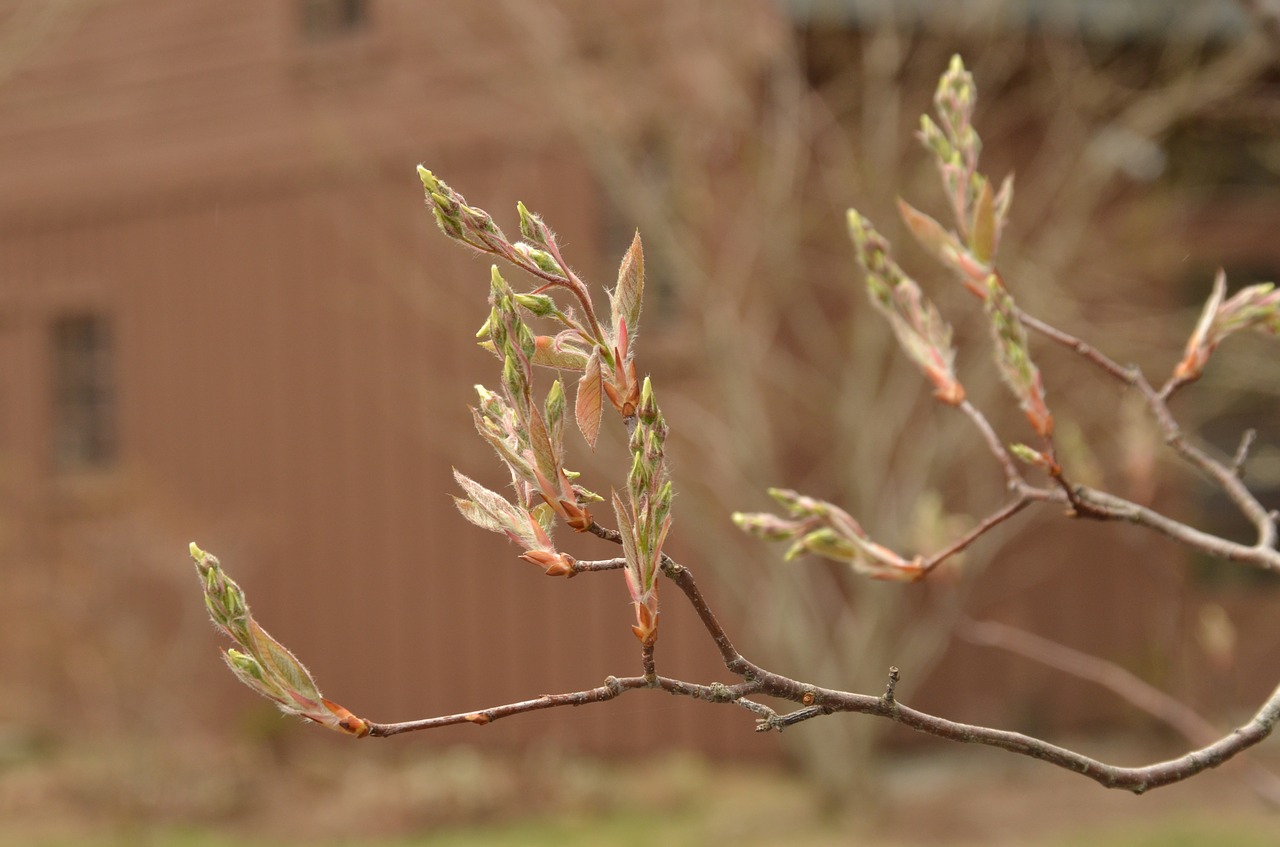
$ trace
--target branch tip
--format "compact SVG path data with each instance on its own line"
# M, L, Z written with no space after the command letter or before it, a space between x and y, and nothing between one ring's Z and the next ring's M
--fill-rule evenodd
M896 686L900 678L900 673L899 668L895 666L889 667L887 683L882 700L886 705L895 705L895 698Z

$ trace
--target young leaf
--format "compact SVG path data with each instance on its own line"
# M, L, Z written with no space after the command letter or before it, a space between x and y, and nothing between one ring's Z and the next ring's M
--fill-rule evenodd
M589 446L594 449L598 436L601 422L603 401L602 392L602 379L599 350L597 347L588 358L584 372L578 383L575 404L575 415L578 426Z
M971 228L970 247L975 258L980 262L990 265L994 256L996 243L997 225L990 182L986 177L978 175L976 179L979 184L977 200L973 213L973 222Z
M615 342L619 335L619 323L625 321L627 334L633 341L638 331L638 323L641 311L644 283L644 263L642 246L640 236L637 232L621 263L617 286L610 296Z
M527 421L529 442L534 457L536 470L548 481L552 481L558 478L560 463L558 454L552 441L550 432L540 411L534 407L530 407Z

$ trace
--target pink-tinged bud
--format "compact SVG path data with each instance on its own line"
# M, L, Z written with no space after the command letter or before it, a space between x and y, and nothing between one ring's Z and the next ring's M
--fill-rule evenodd
M936 388L934 394L943 403L954 406L959 406L965 399L965 390L959 382L953 379L935 379Z
M784 519L769 513L746 513L736 512L731 517L734 523L741 529L763 540L772 541L791 540L806 529L803 522Z
M576 560L568 554L547 550L527 550L519 558L543 568L546 576L564 576L569 577L575 575L576 571L575 566Z
M542 247L547 246L547 237L549 230L538 215L529 211L522 202L517 202L517 209L519 217L519 226L522 237L533 244Z
M607 381L602 384L604 393L610 401L611 405L620 412L623 412L623 404L622 395L614 385Z
M642 644L649 646L656 642L658 626L658 618L656 592L651 597L644 600L635 602L637 624L631 627L633 633Z
M574 502L558 500L559 511L563 516L566 524L577 533L585 532L591 527L593 520L588 510Z
M367 722L351 713L350 711L336 703L327 699L322 699L322 703L332 714L335 722L332 727L358 738L362 738L368 735L371 729Z

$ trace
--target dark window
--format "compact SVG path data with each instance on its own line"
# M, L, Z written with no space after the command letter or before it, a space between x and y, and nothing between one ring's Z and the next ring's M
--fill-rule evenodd
M117 452L116 402L113 345L109 322L103 315L81 313L55 319L52 329L54 380L54 464L60 470L70 470L105 466L113 462Z
M301 0L300 12L302 32L308 40L321 41L357 31L366 25L368 18L368 0Z

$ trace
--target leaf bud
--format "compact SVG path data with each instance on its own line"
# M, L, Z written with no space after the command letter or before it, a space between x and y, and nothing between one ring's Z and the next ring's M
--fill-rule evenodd
M544 294L518 293L513 296L516 303L537 317L547 317L556 314L557 310L555 302L552 297Z

